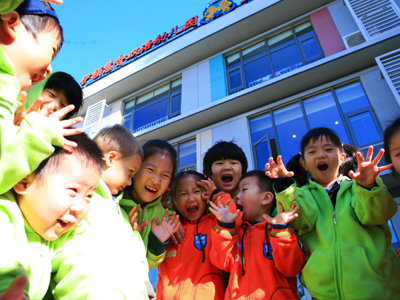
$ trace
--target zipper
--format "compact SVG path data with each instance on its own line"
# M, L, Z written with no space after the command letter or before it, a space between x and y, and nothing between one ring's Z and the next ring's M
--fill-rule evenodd
M334 212L332 213L334 225L336 226L337 225L336 216L336 212Z

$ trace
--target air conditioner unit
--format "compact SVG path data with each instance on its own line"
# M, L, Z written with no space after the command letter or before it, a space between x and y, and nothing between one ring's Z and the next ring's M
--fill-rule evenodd
M367 41L365 39L364 37L361 32L362 31L357 31L343 37L343 40L346 47L346 49L359 45Z
M91 138L94 138L100 128L106 126L104 121L108 119L107 117L110 115L111 111L106 103L106 100L104 99L88 107L84 120L83 129L86 134Z

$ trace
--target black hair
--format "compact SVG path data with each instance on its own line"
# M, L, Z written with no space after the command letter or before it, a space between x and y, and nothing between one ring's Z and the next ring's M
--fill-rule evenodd
M301 164L300 162L301 156L300 154L297 154L291 158L287 163L285 166L288 171L292 171L294 174L292 178L296 181L297 186L300 187L306 185L308 182L308 174L306 170Z
M39 33L46 31L47 32L55 31L58 32L58 37L60 40L60 45L58 51L59 52L62 46L64 39L63 33L63 29L58 19L48 15L41 15L27 14L19 13L21 21L29 33L30 32L36 39ZM48 9L54 11L51 5L47 2L43 0L43 5Z
M82 167L92 167L96 169L101 173L103 171L104 165L103 154L97 144L84 133L83 133L72 136L69 136L68 139L77 143L77 147L70 147L72 152L68 152L60 147L55 147L55 151L49 158L42 162L39 166L35 171L36 179L39 184L43 183L48 175L52 173L56 173L65 157L68 155L72 155L80 162Z
M172 146L167 142L163 140L155 139L154 139L147 141L143 146L144 157L143 160L144 161L148 158L159 153L163 153L167 154L170 158L172 162L173 166L173 170L172 175L174 174L176 169L177 169L177 153L173 146Z
M390 145L392 142L393 137L397 134L400 133L400 117L398 117L390 123L388 127L385 129L384 136L384 146L385 152L384 154L387 165L388 164L392 163L392 160L390 154ZM391 169L393 177L399 176L398 175L398 174L393 166Z
M171 181L170 188L170 195L172 199L175 199L176 191L178 185L181 180L185 178L190 176L194 176L198 181L207 179L208 178L204 175L198 172L192 170L188 170L186 171L182 171L176 174Z
M63 118L65 119L69 119L78 112L82 105L83 101L83 93L81 88L79 84L70 74L63 72L54 72L49 78L45 85L44 89L49 88L61 93L64 95L68 103L68 104L72 104L76 107Z
M248 172L243 175L242 176L240 180L241 181L246 178L250 177L254 177L257 178L257 184L261 193L270 192L274 195L274 199L273 200L270 204L271 212L275 209L276 205L275 192L274 194L273 185L273 179L272 179L266 175L264 171L258 170L254 170Z
M213 174L212 171L212 164L216 161L223 159L232 159L237 160L241 163L242 169L242 174L246 173L248 165L247 159L242 149L238 146L232 141L228 142L224 141L217 141L215 145L210 148L205 155L203 161L203 173L207 176L211 178Z
M317 127L307 132L303 137L300 144L301 152L304 158L304 154L306 146L308 146L310 142L314 142L323 138L324 137L329 140L341 151L343 150L342 142L341 142L339 137L338 136L332 129L325 127Z
M128 129L121 125L117 124L109 127L102 128L97 134L94 139L94 140L100 148L104 154L105 154L111 151L116 151L119 157L123 159L130 157L135 154L139 154L143 158L143 150L139 143L133 135Z

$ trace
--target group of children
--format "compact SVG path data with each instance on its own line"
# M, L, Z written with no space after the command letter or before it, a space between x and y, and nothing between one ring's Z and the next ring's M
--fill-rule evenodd
M193 171L183 171L176 174L177 156L175 149L166 141L153 139L141 146L127 129L119 125L103 128L92 141L79 129L69 128L83 119L72 117L82 104L82 91L71 76L62 72L52 74L45 86L42 97L24 112L25 90L51 73L50 63L62 45L63 33L56 14L48 3L37 0L10 0L0 3L0 240L0 299L205 299L299 299L297 291L297 275L314 299L397 299L400 295L400 268L399 257L392 247L388 222L397 211L397 205L377 174L392 167L393 175L400 173L400 117L385 130L385 158L388 165L379 168L383 150L373 159L371 146L365 158L355 149L344 145L331 129L321 127L310 130L301 140L301 153L290 161L298 167L285 166L280 155L275 162L271 157L265 171L249 171L245 154L234 142L219 141L208 150L203 159L203 174ZM158 267L156 294L149 280L149 270ZM172 209L166 204L169 196ZM50 0L57 4L63 1Z

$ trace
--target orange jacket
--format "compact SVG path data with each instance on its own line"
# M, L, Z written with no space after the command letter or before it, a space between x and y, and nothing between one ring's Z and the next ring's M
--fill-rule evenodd
M164 261L158 267L158 278L156 292L156 300L167 300L182 299L186 300L193 299L224 299L224 287L222 273L218 268L211 264L210 259L211 239L210 235L212 228L215 223L215 217L211 214L206 214L197 221L189 222L183 218L182 223L185 234L185 240L183 244L169 244ZM198 235L201 236L202 245L200 245Z
M237 233L234 224L227 224L218 222L214 227L211 234L211 262L218 267L231 273L229 283L225 295L225 299L299 299L297 293L297 281L296 277L301 271L305 263L305 257L295 235L294 230L284 224L269 224L265 221L252 226L244 220Z

